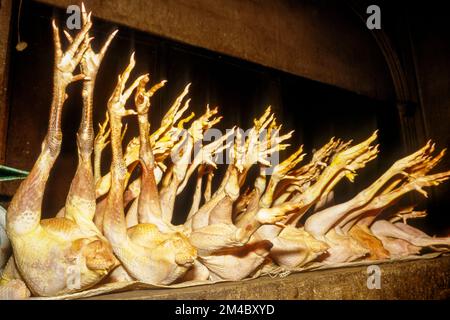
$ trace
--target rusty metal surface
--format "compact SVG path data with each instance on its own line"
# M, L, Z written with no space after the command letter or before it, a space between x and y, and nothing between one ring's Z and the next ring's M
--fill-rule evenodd
M253 280L242 282L221 283L212 285L177 289L149 290L134 291L98 296L90 299L125 299L134 300L169 299L267 299L271 300L278 299L450 299L450 255L434 259L386 263L379 265L381 269L381 289L367 289L367 266L341 268L293 274L283 278L276 278L264 277Z

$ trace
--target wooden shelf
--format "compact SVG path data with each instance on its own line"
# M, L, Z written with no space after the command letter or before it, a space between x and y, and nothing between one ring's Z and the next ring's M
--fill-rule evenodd
M433 259L384 263L379 265L381 270L381 289L367 289L367 266L360 266L314 271L292 274L283 278L262 277L257 279L243 282L233 282L177 289L143 290L123 292L94 297L89 299L121 299L130 300L175 299L237 299L241 300L250 299L355 299L450 299L450 256L443 256Z

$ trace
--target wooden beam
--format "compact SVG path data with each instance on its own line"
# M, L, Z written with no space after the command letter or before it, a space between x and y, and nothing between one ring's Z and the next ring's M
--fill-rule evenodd
M166 1L154 0L111 0L107 1L83 0L88 10L92 10L93 16L138 30L248 61L324 83L329 84L381 100L390 100L393 95L392 86L384 59L374 40L366 29L360 25L358 20L347 6L334 2L281 0L277 1L221 0L170 0ZM79 1L67 0L35 0L43 3L64 9Z

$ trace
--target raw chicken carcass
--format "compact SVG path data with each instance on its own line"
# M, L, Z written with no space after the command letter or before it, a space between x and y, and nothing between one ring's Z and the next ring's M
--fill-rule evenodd
M354 257L355 246L354 241L359 240L360 245L377 257L385 257L387 252L383 252L380 247L380 243L372 237L381 238L368 228L373 220L387 207L391 205L406 193L416 190L424 194L423 188L437 185L449 178L450 172L446 172L432 175L426 175L430 170L435 167L443 156L443 152L434 157L431 155L435 146L429 143L417 152L398 161L370 186L361 192L357 196L346 202L326 209L314 214L308 218L305 224L305 229L317 239L326 240L331 240L331 245L328 251L329 257L323 262L345 262ZM353 232L347 233L361 217L365 217ZM347 259L342 252L347 248ZM336 258L332 255L336 253Z
M109 272L117 266L117 262L109 245L102 236L94 234L89 230L69 219L63 218L56 218L41 221L41 210L43 194L50 171L60 152L62 138L61 125L61 114L64 102L67 98L66 89L69 84L75 81L86 79L84 74L72 75L89 46L91 39L86 36L92 24L88 14L83 28L73 40L66 52L62 51L58 28L53 20L55 51L55 58L53 94L48 131L42 145L41 153L27 178L23 181L12 200L7 213L7 232L13 248L15 264L22 278L33 294L41 296L51 296L80 291L90 287L102 280ZM78 145L81 150L85 145ZM87 117L83 117L83 121L87 121ZM10 282L3 285L9 286Z

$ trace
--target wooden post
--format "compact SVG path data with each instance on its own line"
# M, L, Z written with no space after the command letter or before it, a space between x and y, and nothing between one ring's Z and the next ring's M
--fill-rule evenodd
M0 165L5 163L6 144L8 121L8 100L7 91L8 79L9 63L10 33L11 16L12 12L12 0L0 0L0 30L2 30L0 33Z

